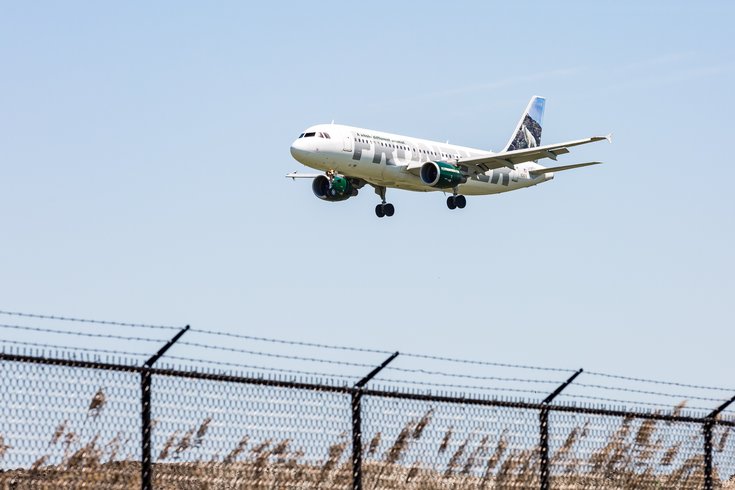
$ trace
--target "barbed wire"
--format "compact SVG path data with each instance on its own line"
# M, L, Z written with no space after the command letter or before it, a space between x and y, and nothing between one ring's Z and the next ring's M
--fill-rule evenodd
M272 353L238 348L213 345L187 341L180 341L176 344L200 348L210 350L214 350L261 356L282 359L323 363L328 364L367 368L375 368L374 364L359 363L347 361L340 361L328 359L282 354Z
M577 369L557 368L543 367L519 364L503 363L487 361L482 361L462 359L440 356L422 354L412 353L401 353L405 357L410 357L423 359L459 363L464 364L511 368L557 372L575 372Z
M348 361L340 361L329 359L266 352L232 347L218 346L188 341L181 341L177 344L211 350L218 350L260 356L282 359L340 365L369 369L376 368L375 364L360 363ZM456 378L467 379L495 381L503 381L533 383L559 384L557 381L543 380L536 380L517 378L509 378L494 376L484 376L455 373L451 373L421 369L388 366L384 369L414 374L423 374Z
M247 340L251 340L272 343L288 345L295 345L300 346L334 350L358 352L369 353L385 354L389 355L393 353L392 351L346 346L325 344L319 343L271 338L241 334L237 334L196 328L192 328L189 332L196 333L201 333L211 335Z
M357 376L353 376L341 374L278 368L274 367L212 360L173 355L166 355L163 359L240 369L250 369L269 372L307 376L321 378L330 378L356 381ZM486 391L492 391L513 392L546 395L545 391L518 389L503 387L492 387L473 385L438 383L386 378L376 378L376 381L383 383L449 388L458 390L462 389ZM33 342L6 340L2 339L0 344L10 344L43 349L67 351L73 354L77 351L121 356L144 357L149 354L98 348L89 348Z
M390 355L394 351L338 345L270 338L243 334L236 334L196 328L190 330L194 332L240 339L251 340L288 345L294 345L326 349L358 352L371 353ZM561 372L574 372L574 369L554 368L525 365L519 364L503 363L462 359L431 355L412 353L406 353L402 352L401 356L448 362L476 365L511 368Z
M466 390L489 391L514 392L528 393L545 396L549 393L541 391L535 390L518 389L502 387L492 387L472 385L452 384L447 384L430 382L426 382L407 380L399 380L387 378L376 378L375 382L381 383L396 384L415 385L433 387L437 387L450 388L455 390L468 389Z
M556 385L561 383L554 380L541 380L518 378L491 376L486 376L444 372L440 371L429 370L418 368L407 368L392 366L387 366L385 370L404 372L414 374L425 374L429 375L479 380L498 381L520 382L525 383L553 384Z
M357 377L341 374L278 368L274 367L202 359L183 356L167 355L164 359L200 364L220 366L229 368L250 369L268 372L298 375L321 378L330 378L356 381ZM456 390L462 389L483 391L524 393L544 395L549 393L536 390L517 389L504 387L492 387L473 385L438 383L386 378L378 378L376 382L391 384L400 384L410 386L420 386L450 388ZM10 344L45 349L67 351L74 353L78 351L94 353L103 353L109 355L144 357L149 354L98 348L89 348L31 342L7 340L0 340L0 344Z
M80 323L87 323L114 326L120 326L136 328L143 328L169 330L181 330L182 327L163 325L157 325L137 323L130 323L113 321L90 319L86 319L71 317L51 315L47 315L0 310L0 314L4 315L29 318L66 321Z
M618 375L604 373L591 371L585 371L585 374L591 376L597 376L628 381L665 385L687 388L707 390L728 392L735 394L735 388L731 389L727 388L698 385L675 382L656 380L641 378Z
M666 393L621 387L615 387L604 385L581 383L577 383L573 386L581 387L617 391L631 393L650 395L668 397L682 399L690 399L704 401L722 402L726 400L720 398L716 398L677 394Z
M167 355L166 358L178 361L215 365L241 369L248 369L321 378L330 378L354 381L357 377L341 374L278 368L266 366L200 359L183 356ZM463 389L493 392L510 392L543 395L548 393L543 391L511 388L456 384L450 384L386 378L375 378L381 383L423 386L430 387L443 387L458 390ZM0 343L47 349L67 351L73 354L77 351L121 356L142 357L149 355L145 353L97 348L90 348L33 342L18 341L3 339ZM589 400L599 401L624 405L634 405L646 407L660 407L671 409L676 408L670 404L651 402L568 393L562 393L558 396L570 399ZM698 399L708 401L722 401L718 399L687 397L683 395L679 398L684 401L691 399ZM686 406L688 410L710 411L712 407ZM579 384L577 386L604 388L600 386ZM623 390L636 393L640 391L632 390ZM732 413L732 410L725 410L725 413ZM654 393L642 392L646 394L656 394ZM674 397L678 395L667 395Z
M191 333L292 346L387 355L393 351L273 338L192 328ZM282 359L373 369L375 364L362 363L304 356L274 353L186 341L179 341L178 344L204 349L217 350ZM114 321L0 310L0 315L47 320L125 327L164 330L182 330L177 326ZM476 366L483 366L565 373L574 372L574 369L557 368L456 358L441 356L403 352L400 357L455 363ZM386 370L407 373L475 380L525 383L558 384L558 381L521 378L454 373L436 370L387 366ZM85 337L159 343L168 340L146 337L72 331L20 325L0 323L0 328ZM642 378L590 371L585 371L585 375L601 377L639 383L646 383L691 389L735 393L735 389ZM596 384L577 383L573 386L676 398L685 398L706 401L723 401L716 398L683 395ZM149 354L66 346L55 346L51 344L35 344L47 348L95 352L132 356L144 356ZM350 375L329 374L295 370L286 370L307 375L352 379ZM246 364L227 363L245 368L268 370L280 372L282 368L253 366ZM422 384L440 386L462 386L437 383L428 383L406 380L405 383ZM224 361L204 361L214 364ZM482 386L476 389L487 389ZM176 356L166 356L173 359Z
M306 376L326 378L337 378L342 379L355 380L356 377L342 374L317 372L291 369L278 368L222 361L206 360L180 356L166 356L167 359L213 365L224 366L231 368L260 370L264 371L291 374L296 374Z
M349 346L300 341L273 338L217 331L208 329L191 328L189 333L195 333L263 342L333 350L391 355L394 351ZM181 327L166 325L160 325L91 319L54 315L50 315L0 310L0 314L21 317L40 319L55 320L116 326L172 330L181 330ZM574 369L554 368L517 364L463 359L441 356L413 353L402 353L402 357L410 357L431 360L485 366L558 372L574 372Z
M581 395L565 393L560 393L558 397L592 400L613 403L617 403L623 405L635 405L648 407L655 406L668 408L670 410L676 407L668 404L653 402L648 402L601 397L586 395ZM712 409L707 407L686 406L684 408L692 410L709 411Z
M164 359L215 365L239 368L295 374L327 378L341 378L355 380L355 376L344 375L333 373L328 373L287 369L230 362L201 359L182 356L166 355ZM49 344L36 342L18 341L2 339L0 345L8 344L52 350L61 351L66 351L72 354L78 351L82 352L99 353L110 355L140 357L146 357L150 355L149 353L137 353L133 352L98 348L89 348L55 344Z
M112 334L106 334L82 332L65 330L57 330L44 328L0 323L0 328L12 329L26 331L60 334L61 335L69 335L96 338L103 338L132 341L153 342L160 343L165 341L165 339L159 339L143 337L129 337Z
M33 342L18 341L2 339L0 340L0 344L7 344L20 345L30 347L34 347L42 349L69 351L71 354L77 351L97 353L102 353L110 355L142 357L150 356L146 353L137 353L128 351L124 351L96 348L90 348L71 346Z

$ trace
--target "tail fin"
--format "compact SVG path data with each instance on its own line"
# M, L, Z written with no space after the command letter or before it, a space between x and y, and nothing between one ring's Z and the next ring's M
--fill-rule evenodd
M535 147L541 145L542 122L546 98L538 96L533 96L517 125L515 130L511 138L503 151L510 151Z

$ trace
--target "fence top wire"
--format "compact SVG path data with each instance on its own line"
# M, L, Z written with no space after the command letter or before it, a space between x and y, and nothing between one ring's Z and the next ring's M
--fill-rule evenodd
M196 333L216 336L271 343L343 351L382 354L390 355L394 351L348 346L281 339L196 328L191 328L190 333ZM0 310L0 314L19 317L104 325L155 329L174 330L179 331L181 327L166 325L160 325L91 319L54 315L48 315ZM463 359L414 353L401 353L402 357L410 357L414 358L472 365L557 372L575 372L575 369L533 366L529 365Z
M503 363L487 361L482 361L462 359L447 357L422 354L412 353L402 353L401 355L405 357L410 357L420 359L432 360L456 363L474 365L480 365L496 367L545 371L556 372L572 373L576 371L576 369L563 368L543 367L519 364Z
M695 389L705 390L720 391L730 393L735 393L735 388L727 388L690 384L660 380L656 380L626 376L590 371L585 371L585 374L589 376L595 376L626 381L672 386Z
M553 410L577 411L596 410L604 412L611 410L619 411L619 416L628 416L636 417L652 415L659 416L686 416L704 420L701 416L691 411L698 411L708 413L712 407L685 406L683 402L674 407L670 404L647 402L563 393L559 396L573 399L570 403L549 407ZM537 403L524 398L509 398L505 396L470 396L466 393L457 393L456 389L463 387L458 385L445 385L451 387L453 391L437 393L433 390L424 391L421 396L440 397L436 401L479 403L511 402L529 405L532 409ZM123 368L140 369L134 365L127 366L114 361L84 358L78 359L49 358L44 351L23 352L21 355L53 364L59 363L74 367L76 362L90 362L95 364L87 367L106 369ZM348 383L337 384L335 377L355 379L348 376L303 371L287 370L278 370L290 375L301 374L308 376L312 379L309 389L331 389L338 388L349 389ZM181 366L173 368L170 372L166 372L166 368L154 370L165 375L204 377L208 375L227 377L220 380L239 382L245 375L241 374L194 371L181 371ZM304 383L303 379L298 380L292 377L275 376L271 373L268 377L259 377L248 376L250 382L256 379L276 386L280 383ZM384 392L380 390L370 389L365 392L369 394L376 392L378 396L411 397L421 393L417 391L403 389ZM542 395L547 393L523 390L496 388L498 392L533 393ZM196 362L201 360L170 355L171 359ZM440 387L444 385L432 383L413 382L412 384ZM636 411L626 407L632 406L646 407L648 411ZM594 404L584 403L577 405L576 400L594 400ZM717 423L735 424L727 419L719 419ZM329 379L325 382L313 377L323 375ZM260 366L237 365L241 367L260 369ZM468 387L469 389L482 388L489 391L494 389L487 387ZM390 383L395 382L402 383L402 380L381 380ZM121 351L110 351L117 354L126 354ZM653 410L653 407L660 407L666 410ZM215 364L234 364L219 361ZM274 371L270 366L265 370ZM617 407L611 405L607 403L616 403ZM97 365L106 361L106 365ZM602 412L599 415L610 415ZM692 420L697 423L702 420ZM83 349L93 351L95 349ZM212 361L202 361L208 363Z
M181 341L177 343L180 345L212 350L217 350L282 359L338 365L371 369L375 367L375 364L361 363L349 361L340 361L328 359L286 354L258 351L239 348L213 345L187 341ZM474 375L412 368L405 368L388 366L384 369L413 374L423 374L463 379L483 380L517 382L558 384L558 381L550 380L540 380L506 377Z
M378 377L381 382L431 387L431 386L482 391L512 391L546 395L543 391L474 386L459 384L437 383L416 379L416 375L480 381L496 381L544 385L559 384L562 380L544 379L532 379L516 376L507 377L454 372L438 369L417 368L389 365L384 370L408 375L406 380ZM275 359L310 362L372 370L376 365L373 361L359 362L352 357L345 360L331 359L326 356L312 356L283 353L241 348L232 345L222 346L209 343L183 340L176 344L202 349L225 351L233 353L267 357ZM203 329L192 328L189 333L254 342L262 342L285 346L303 347L327 350L388 355L393 351L273 338ZM325 373L296 369L240 363L166 355L170 359L191 363L216 365L222 367L242 369L347 380L355 380L355 375ZM178 326L123 322L0 310L0 315L39 320L59 321L90 325L103 325L158 330L180 331ZM540 371L551 373L573 373L575 369L558 368L465 359L416 353L401 352L401 358L428 360L477 367L481 366ZM162 343L169 339L56 329L1 323L0 328L73 336L119 340ZM585 371L584 376L689 389L735 393L735 389L682 383L626 376L590 371ZM678 394L646 389L636 389L603 384L577 382L573 384L574 388L617 391L633 394L717 402L724 401L719 398ZM65 346L46 343L25 343L14 341L1 341L11 344L69 351L90 352L132 357L147 356L149 352L128 352L119 350ZM642 403L632 400L622 400L564 393L564 397L583 398L605 401L654 406L669 406L665 404L649 402ZM709 410L709 408L691 407L695 409Z
M462 389L485 392L502 392L525 393L543 396L547 396L549 392L527 389L522 389L503 387L494 387L473 385L455 384L450 384L430 382L425 382L409 380L404 380L385 378L379 378L376 382L383 384L401 384L411 386L421 386L430 388L434 387L441 388L449 388L453 390Z
M101 353L106 355L140 357L146 357L149 355L144 353L98 348L89 348L54 344L50 344L34 342L18 341L2 339L0 343L5 344L11 344L19 346L32 347L56 352L58 351L65 352L69 354L73 354L76 352Z
M0 328L12 329L35 332L48 333L96 338L102 338L122 340L132 341L153 342L158 343L162 342L162 339L151 338L147 337L128 336L124 336L113 334L92 333L67 330L59 330L40 327L35 327L20 325L0 323Z
M385 354L388 355L394 352L384 350L327 344L290 340L270 338L257 336L216 331L196 328L192 328L190 332L217 336L272 343L279 344L323 349L369 353Z
M439 376L478 380L501 381L528 383L536 383L557 385L561 382L554 380L546 380L506 377L475 375L456 373L451 373L440 371L430 370L418 368L407 368L391 366L387 366L384 370L389 370L414 374L425 374L435 376Z
M167 355L166 358L170 360L229 368L240 370L252 370L315 378L344 380L345 384L353 384L357 377L343 374L280 368L250 364L211 360L173 355ZM73 357L76 353L85 353L102 354L116 356L145 357L149 354L99 348L89 348L33 342L2 340L2 344L9 344L42 350L42 356L46 357L46 352L54 352L57 357L60 351ZM501 387L492 387L475 385L453 384L382 378L378 381L383 383L442 388L463 389L482 391L525 393L543 395L548 394L542 391ZM497 378L497 380L512 380L505 378Z
M169 355L165 357L172 360L217 366L241 369L250 369L269 372L275 372L287 374L293 374L313 377L326 378L333 378L349 380L355 381L355 376L351 376L342 374L308 371L292 369L276 368L269 366L263 366L230 362L199 359L189 357Z
M336 365L348 366L364 368L374 368L374 364L361 363L346 361L341 361L330 359L319 358L286 354L281 354L269 352L257 351L239 348L213 345L187 341L180 341L176 344L210 350L214 350L238 353L254 355L282 359L322 363Z
M192 328L192 333L201 333L211 335L273 343L279 344L300 346L334 350L381 354L390 355L394 351L337 345L280 339L248 335L223 332L196 328ZM408 357L465 364L498 367L560 372L572 372L577 371L574 369L554 368L534 366L527 365L462 359L413 353L407 353L401 352L401 357Z
M653 402L648 402L629 400L611 398L594 396L565 393L560 393L559 396L561 397L573 399L592 400L602 402L619 404L620 406L635 405L646 407L658 407L665 408L669 410L675 410L676 407L668 404ZM711 407L702 407L685 405L685 410L695 410L707 412L711 411Z
M321 378L342 379L346 384L350 384L357 378L349 375L292 369L286 369L267 366L201 359L183 356L169 355L167 359L189 363L203 364L243 370L252 370L315 378ZM498 392L523 393L543 396L549 394L544 391L493 386L493 387L476 385L454 384L385 378L378 378L380 383L437 388L463 389L484 392ZM116 356L142 357L148 354L99 348L88 348L64 345L58 345L35 342L28 342L8 340L3 339L1 343L53 351L62 351L73 355L78 352L102 354ZM566 397L587 399L618 403L624 403L650 406L671 407L665 404L646 402L637 402L626 400L579 395L565 394ZM628 392L678 397L678 395L665 394L619 388ZM492 379L502 381L534 382L532 380L487 377L483 379ZM685 397L689 399L696 399L708 401L720 401L720 399L697 397ZM578 384L577 386L586 386L607 389L618 389L610 387L593 385ZM709 410L703 407L687 407L691 409ZM535 381L537 382L556 383L553 381Z
M136 328L172 330L180 330L182 327L136 323L130 323L114 321L90 319L86 319L71 317L51 315L47 315L0 310L0 315L50 320L63 321L78 323L95 324L113 326L120 326Z
M631 393L651 395L682 399L690 399L703 401L724 402L725 400L721 398L716 398L679 394L667 393L645 390L641 390L623 387L615 387L611 386L594 384L579 383L575 386L582 387L609 390Z

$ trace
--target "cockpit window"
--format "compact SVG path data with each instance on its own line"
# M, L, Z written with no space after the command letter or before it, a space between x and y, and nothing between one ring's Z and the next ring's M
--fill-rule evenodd
M322 132L308 132L304 133L301 133L299 137L299 138L318 137L322 138L331 139L330 135L328 133Z

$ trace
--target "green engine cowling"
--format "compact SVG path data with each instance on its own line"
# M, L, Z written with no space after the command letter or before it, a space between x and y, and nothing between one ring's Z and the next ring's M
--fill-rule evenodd
M442 161L431 161L423 164L420 169L420 178L423 183L432 187L445 188L451 188L466 182L466 178L456 166Z
M343 201L357 194L357 190L349 179L342 176L336 175L332 177L331 182L328 177L322 175L315 178L312 185L313 194L320 199L328 201Z

